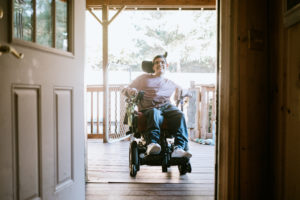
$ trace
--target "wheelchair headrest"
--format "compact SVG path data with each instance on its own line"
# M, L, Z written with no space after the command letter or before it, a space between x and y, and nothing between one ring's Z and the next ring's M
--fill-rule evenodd
M154 73L153 66L153 65L152 61L143 61L142 64L142 70L147 73Z

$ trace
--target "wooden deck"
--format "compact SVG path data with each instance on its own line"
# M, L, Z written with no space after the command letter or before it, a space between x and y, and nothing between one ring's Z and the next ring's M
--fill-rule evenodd
M142 165L140 170L135 178L131 177L129 174L128 160L129 144L128 140L111 144L105 144L100 140L88 140L88 182L86 186L86 200L112 199L121 200L153 200L151 199L160 200L189 200L214 199L214 172L215 146L202 145L194 142L190 142L190 149L193 155L191 159L192 173L180 176L177 166L172 166L167 173L162 173L160 166L150 166Z

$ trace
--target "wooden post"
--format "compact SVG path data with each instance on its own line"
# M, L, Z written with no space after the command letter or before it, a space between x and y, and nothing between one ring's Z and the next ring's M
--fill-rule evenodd
M89 11L102 26L103 32L103 56L102 54L103 60L103 142L108 144L109 140L109 129L108 131L109 125L109 118L108 120L109 114L108 106L109 100L109 96L108 75L108 27L109 25L120 13L122 11L126 8L126 6L122 6L118 11L112 18L111 20L107 19L109 18L109 9L108 5L102 5L102 21L93 13L92 9L89 9Z
M109 102L108 96L109 92L108 91L108 16L109 12L108 7L107 5L103 5L102 10L102 16L103 40L103 87L104 85L103 94L103 142L106 143L109 141L109 137L108 126L109 126L108 121L109 123L108 114L108 100Z

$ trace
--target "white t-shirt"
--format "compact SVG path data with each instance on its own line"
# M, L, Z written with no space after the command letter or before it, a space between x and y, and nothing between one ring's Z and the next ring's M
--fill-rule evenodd
M173 93L176 89L176 88L180 88L179 86L172 81L166 78L162 77L158 77L151 74L143 74L138 77L130 84L128 88L135 88L139 91L144 91L144 96L143 98L138 106L139 111L143 110L156 107L160 107L168 103L170 103L170 98Z

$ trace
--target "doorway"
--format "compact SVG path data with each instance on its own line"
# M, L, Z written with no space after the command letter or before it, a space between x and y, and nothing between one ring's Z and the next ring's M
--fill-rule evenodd
M182 77L186 77L189 75L194 75L194 78L183 81L185 86L190 88L197 92L197 97L201 96L202 98L197 99L197 110L201 110L203 112L196 112L197 117L195 117L197 122L194 126L191 125L189 129L190 132L191 146L201 152L203 152L199 154L195 153L192 159L197 160L196 166L198 164L200 165L204 163L206 164L210 163L208 167L201 166L194 171L190 174L185 177L175 176L176 172L172 169L166 176L159 176L163 175L159 169L151 167L144 167L150 172L152 168L154 173L144 173L151 175L147 178L140 179L140 182L136 179L130 179L129 171L123 171L129 168L126 164L128 159L128 150L129 146L126 142L121 142L110 144L103 144L101 139L88 141L88 155L90 159L87 163L92 163L93 163L93 166L90 166L91 171L87 170L88 180L88 189L87 193L89 196L89 190L92 191L94 186L89 187L89 183L101 183L97 185L98 189L108 187L104 184L112 183L117 184L124 183L115 187L127 187L124 184L128 186L132 183L158 183L164 188L176 187L176 184L188 184L190 186L182 190L183 191L188 188L194 187L197 191L200 192L194 196L201 196L201 192L205 198L214 198L215 178L215 172L214 174L215 166L215 146L216 138L215 140L216 128L215 124L216 116L216 98L214 98L216 95L215 89L217 84L216 77L217 66L216 53L217 52L216 47L217 36L216 32L217 28L216 22L217 20L216 11L199 10L197 11L191 11L199 14L197 19L201 18L201 14L208 12L215 12L214 37L215 43L215 60L211 59L206 54L206 58L197 58L197 54L202 54L198 51L191 53L194 58L190 59L186 59L185 62L181 61L183 59L174 59L170 62L174 64L170 66L172 71L173 69L174 74L170 74L174 76L174 80L182 79ZM141 49L136 55L130 54L132 52L125 52L122 48L122 42L126 39L126 35L122 34L121 40L118 40L118 37L121 31L116 29L122 24L126 30L130 29L130 23L126 27L126 22L129 22L128 18L134 19L136 14L141 14L138 18L145 17L146 13L150 14L149 16L159 15L158 21L164 22L171 21L177 14L172 16L171 12L177 13L180 12L181 14L186 12L178 9L175 11L165 11L161 10L151 11L131 11L133 14L130 13L127 19L128 20L124 20L123 14L128 13L130 11L125 11L117 17L113 23L110 30L112 34L110 42L118 44L114 47L117 48L115 55L111 54L109 66L111 67L109 73L110 73L109 77L115 77L110 81L120 81L122 77L126 80L125 85L127 84L141 73L138 62L137 60L143 60L143 55L141 55L145 50ZM100 46L95 47L92 51L96 56L87 57L89 63L91 68L98 70L98 73L92 72L91 74L95 77L97 81L101 80L101 48L99 50L97 54L97 48L101 47L101 38L101 31L92 36L86 36L93 39L90 44L98 43ZM94 135L93 132L97 132L100 136L101 128L101 119L93 120L93 116L98 116L100 112L97 114L91 114L94 112L92 111L86 116L90 117L91 121L87 123L90 135ZM120 166L124 165L126 167L122 168L108 169L107 166L114 167L117 165L109 165L110 161L105 159L105 155L114 155L111 157L125 158L119 160ZM192 37L186 37L183 33L182 35L178 34L187 28L180 29L178 24L177 30L172 31L176 33L175 42L180 44L180 39L177 39L177 42L176 41L176 37L182 37L181 40L186 41ZM95 97L98 99L96 104L95 101L92 101L94 93L89 95L87 102L93 102L92 104L97 105L97 104L102 105L102 104L98 102L101 98ZM191 194L196 191L188 191L191 192L190 194L186 193L182 193L178 197L178 199L185 198L190 195L191 199L194 198ZM175 51L177 53L170 54L175 58L179 57L181 54L190 55L189 53L185 52ZM195 185L201 185L201 187L209 185L210 189L206 190L206 193L199 189L199 188L195 188ZM205 37L211 37L211 34L205 35L206 34L199 35L195 34L195 29L194 31L194 38L200 38L205 39ZM151 56L162 51L167 50L162 48L157 52L148 52L148 55L144 56L149 59L151 59L150 55ZM142 36L149 35L151 31L155 33L155 31L149 29L149 26L143 29L146 29L150 32L146 32L137 35L137 36L141 35ZM201 80L205 78L209 80L215 79L213 82L203 82L199 83L199 76L202 76ZM214 78L209 78L202 73L206 70L213 73L209 74ZM188 42L194 44L189 47L193 49L193 45L201 45L201 42L200 43L192 42L196 40L189 40ZM205 69L205 62L212 64L209 66L213 66L212 69ZM96 24L90 26L100 30L101 30L101 26ZM114 118L115 121L111 120L116 124L116 119L121 120L120 116L116 115L117 117ZM138 42L146 38L140 38L134 37ZM162 20L164 13L166 13L166 21ZM94 41L95 37L100 39L99 43ZM99 84L99 82L94 83L90 83L86 85L92 85ZM144 28L138 27L133 25L133 27L140 30ZM94 162L97 155L99 159L99 162ZM199 175L198 178L193 178L193 174ZM132 44L127 41L124 46ZM101 166L104 168L96 170L97 166L99 167ZM150 179L158 175L159 177L157 182L157 177L154 179ZM87 32L95 33L95 31L88 31L88 27L87 28ZM188 105L185 113L188 114ZM151 188L151 186L145 186L147 189ZM122 75L116 78L118 73ZM117 130L116 126L111 126L116 130ZM117 20L123 21L118 24ZM175 26L173 25L168 28L170 29ZM113 31L117 37L114 38ZM212 44L208 45L206 43L206 46L213 46ZM179 18L173 21L178 22ZM86 80L93 80L86 77ZM207 177L200 177L205 174ZM167 38L171 36L165 36L167 40L169 39ZM174 50L176 45L173 45L173 50ZM209 50L204 53L209 54ZM96 126L94 126L94 121L96 121ZM86 26L89 26L89 22L88 21ZM190 24L185 23L186 27ZM191 122L192 117L188 118ZM150 22L155 23L153 19ZM167 34L168 30L163 33ZM89 16L87 16L87 20L89 20ZM144 24L140 22L136 24ZM103 165L99 165L99 163L103 163ZM203 180L207 180L207 182L203 182ZM132 59L132 57L137 59L136 60ZM160 32L156 30L157 34ZM175 185L167 185L169 184L175 184ZM203 125L207 122L206 126ZM113 13L118 11L112 11ZM99 13L98 16L102 16ZM207 15L206 18L210 18ZM149 25L149 23L143 23ZM131 57L131 60L127 59ZM114 76L110 76L114 73ZM114 109L118 111L118 108ZM117 148L120 151L116 151ZM117 169L119 171L113 171ZM120 174L120 171L124 173ZM162 27L161 23L159 26ZM91 176L89 176L89 171L90 173ZM120 176L116 175L119 173ZM195 74L198 72L200 74ZM117 96L117 101L119 100ZM96 136L91 136L92 138ZM88 164L88 169L90 165ZM105 174L107 176L102 176ZM202 45L205 46L202 42ZM86 44L89 45L89 42ZM180 45L176 44L180 47ZM203 66L202 68L199 66ZM188 48L189 46L185 47ZM193 30L190 31L193 32ZM113 47L110 48L113 49ZM86 51L89 52L89 50ZM126 74L126 76L123 75ZM109 83L112 84L112 82Z

